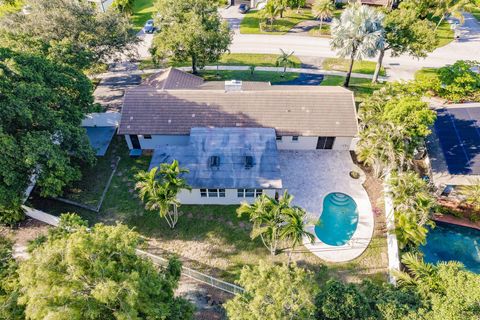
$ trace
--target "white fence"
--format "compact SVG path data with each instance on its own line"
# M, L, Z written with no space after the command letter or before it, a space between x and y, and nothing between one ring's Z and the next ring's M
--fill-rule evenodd
M395 222L393 205L393 201L390 195L389 185L386 182L384 185L384 193L385 209L387 232L388 258L389 278L389 282L394 285L396 284L396 278L394 274L395 271L399 271L400 269L399 251L397 238L394 232L395 228ZM384 180L388 181L390 177L389 173Z
M221 280L210 276L190 268L182 266L182 274L193 279L211 286L228 293L235 294L243 293L244 289L236 285ZM58 226L59 218L55 216L49 214L23 205L23 207L27 216L43 222L54 226ZM147 252L139 249L136 250L138 255L149 258L154 264L161 266L165 266L168 262L168 260L164 258Z

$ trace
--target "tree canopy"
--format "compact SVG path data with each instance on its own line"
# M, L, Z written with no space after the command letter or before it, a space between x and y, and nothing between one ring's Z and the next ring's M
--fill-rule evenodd
M123 54L135 54L134 45L138 40L131 28L130 21L122 14L111 11L104 13L98 11L89 1L65 0L27 0L25 4L29 6L29 14L17 13L8 14L0 19L0 40L4 46L20 51L40 54L54 61L66 63L79 69L87 69L99 63L104 63Z
M226 21L223 21L218 13L215 1L207 0L187 0L183 1L171 0L157 0L155 5L156 17L156 24L161 29L155 36L153 41L152 54L157 61L162 61L166 59L175 62L181 62L190 61L192 66L193 73L196 73L198 69L203 67L209 62L214 62L218 60L222 54L227 51L232 39L232 34Z
M314 297L318 289L311 273L294 265L289 265L275 266L261 261L258 266L251 267L247 266L243 268L238 282L245 290L245 292L236 296L227 302L225 306L229 319L234 320L257 320L270 319L274 320L287 319L313 319L315 308L314 301Z
M164 319L178 320L191 319L193 311L192 306L183 299L174 297L173 291L177 284L180 272L178 262L174 259L167 268L159 270L148 260L138 257L135 250L140 241L139 235L123 225L107 226L99 224L90 229L81 224L77 224L73 231L51 237L31 253L31 257L20 265L18 272L21 291L19 303L25 306L26 317L30 319Z
M0 159L0 222L11 223L21 218L18 212L22 198L33 174L37 174L37 183L43 196L54 196L60 194L64 186L80 177L79 163L92 164L95 159L84 129L79 126L86 113L94 110L91 81L81 73L71 67L53 62L37 56L16 53L8 49L0 49L0 148L2 152Z

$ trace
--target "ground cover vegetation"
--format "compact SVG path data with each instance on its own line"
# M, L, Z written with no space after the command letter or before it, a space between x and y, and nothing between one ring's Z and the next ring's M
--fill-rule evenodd
M138 257L135 250L141 241L140 235L123 225L106 226L98 224L89 229L84 221L75 215L67 214L62 216L58 228L50 229L48 235L30 247L30 258L18 263L11 258L11 244L2 238L0 245L1 263L6 265L1 274L0 287L0 315L8 319L143 319L191 319L193 314L193 306L185 300L173 296L181 273L181 265L178 260L171 259L166 267L159 268L154 266L151 261Z

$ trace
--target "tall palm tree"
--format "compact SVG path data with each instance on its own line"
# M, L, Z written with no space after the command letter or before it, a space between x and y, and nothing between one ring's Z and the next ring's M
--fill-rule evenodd
M401 272L396 272L397 279L400 286L405 287L416 287L420 282L425 281L432 283L431 279L432 280L436 278L437 266L429 263L425 263L421 257L417 254L412 253L408 252L402 256L402 262L408 270Z
M279 67L279 66L283 67L283 72L281 76L282 77L284 77L286 72L287 67L290 67L295 65L295 62L291 59L292 55L293 57L294 51L288 53L282 49L280 49L281 53L277 58L276 62L276 66Z
M266 19L270 26L273 26L274 21L278 15L279 11L277 5L274 1L268 1L265 7L261 10L260 14L262 18Z
M292 254L298 244L302 243L304 238L313 243L314 239L314 235L306 230L304 221L306 216L306 210L296 206L285 210L285 223L282 227L281 233L280 235L283 240L287 240L291 245L291 249L288 254L288 263L290 263L291 257Z
M463 186L459 189L459 193L464 197L464 202L469 205L473 207L475 211L480 211L480 180L477 180L474 185Z
M322 29L324 20L332 18L335 10L335 7L331 0L316 0L313 6L312 7L312 12L315 18L319 19L320 21L320 33L322 33Z
M476 5L474 1L470 0L438 0L435 6L435 10L433 13L434 16L439 17L439 20L435 28L435 31L439 27L446 17L451 16L455 17L462 23L464 22L464 18L462 12L466 5L471 4Z
M384 45L384 30L382 24L384 16L382 13L371 7L367 6L363 6L357 3L345 9L339 19L334 19L331 26L331 33L332 37L331 44L332 49L337 50L338 55L343 58L349 57L350 61L350 66L344 83L344 87L348 87L354 62L358 59L362 59L366 57L374 57L377 53Z
M180 205L177 196L181 189L191 189L184 179L179 176L189 171L179 167L178 161L174 160L171 164L162 164L159 171L157 166L148 171L140 171L136 176L137 182L135 187L139 192L139 197L145 204L145 208L151 211L158 210L160 216L166 220L170 228L174 228L178 221L178 208Z

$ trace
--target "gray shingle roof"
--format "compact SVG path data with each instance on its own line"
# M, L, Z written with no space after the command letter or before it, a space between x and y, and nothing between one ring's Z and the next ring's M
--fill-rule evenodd
M223 82L203 82L193 87L190 77L185 85L190 89L158 89L158 85L147 84L128 90L124 98L119 134L154 134L187 135L192 127L257 127L274 128L281 135L318 136L354 136L358 133L356 109L352 92L341 87L313 86L273 86L266 83L245 82L241 91L224 92Z

